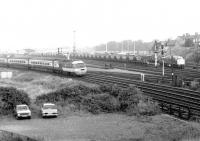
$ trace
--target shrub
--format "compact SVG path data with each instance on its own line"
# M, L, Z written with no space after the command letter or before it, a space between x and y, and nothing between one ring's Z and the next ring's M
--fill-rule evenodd
M106 93L102 94L96 95L91 95L83 98L82 103L82 104L85 108L83 109L85 109L92 113L96 114L102 112L111 112L118 111L119 109L119 105L120 107L119 101L114 97Z
M77 85L79 86L69 87L68 87L58 90L57 91L46 94L41 95L36 97L36 103L47 102L58 102L64 100L77 102L81 102L81 96L85 96L89 94L95 95L96 94L101 93L100 89L96 88L90 88L83 85Z
M153 102L149 99L145 102L141 100L140 101L137 105L130 105L126 110L127 114L130 115L138 115L136 116L145 115L150 116L155 115L160 113L160 109L158 103Z
M158 111L159 108L156 103L155 103L148 97L143 95L142 93L136 86L132 85L125 89L121 88L114 84L107 85L103 84L105 85L102 85L98 88L94 87L94 88L83 86L85 85L80 85L72 87L67 87L60 90L39 96L36 97L36 103L48 102L65 103L72 104L77 107L75 108L78 109L83 109L95 114L102 112L111 112L122 111L132 115L132 114L147 115L152 115L157 114L159 110Z
M105 92L109 93L109 94L114 96L117 97L120 91L120 87L119 87L115 84L108 84L110 85L106 84L104 84L100 86L100 90L105 93Z
M144 97L144 95L142 95L141 91L134 86L130 86L130 87L121 90L118 97L121 104L121 110L123 111L130 107L131 105L131 107L135 106L140 102L138 101Z
M14 107L18 104L25 104L29 105L30 103L30 99L27 94L24 91L20 90L15 89L17 88L9 87L0 87L0 102L1 100L0 109L0 114L8 114L13 112Z

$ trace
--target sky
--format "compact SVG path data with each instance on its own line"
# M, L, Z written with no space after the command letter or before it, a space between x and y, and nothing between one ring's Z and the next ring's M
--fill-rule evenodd
M169 38L174 38L185 33L193 34L196 32L200 32L200 15L199 0L0 0L0 51L7 50L18 50L26 48L37 49L54 49L59 47L63 47L72 49L73 43L75 40L77 47L85 50L89 47L110 41L135 40L151 41L155 39L161 40L165 40Z

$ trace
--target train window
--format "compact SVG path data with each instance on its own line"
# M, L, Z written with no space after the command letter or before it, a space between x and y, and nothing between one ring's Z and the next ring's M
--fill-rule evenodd
M83 63L76 63L78 64L73 64L73 67L76 68L81 68L85 67L85 64Z
M72 66L71 62L67 62L63 64L63 67L69 68L73 67Z

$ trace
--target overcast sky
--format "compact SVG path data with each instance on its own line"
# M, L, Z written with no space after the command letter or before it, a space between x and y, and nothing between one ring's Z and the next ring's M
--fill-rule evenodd
M5 49L12 50L27 48L55 48L65 46L73 47L73 30L76 30L76 39L77 47L85 48L87 46L91 46L113 40L118 41L129 39L134 40L140 39L144 41L150 41L156 39L163 40L169 38L173 38L184 33L188 33L193 34L200 31L200 4L199 0L186 0L188 1L180 0L0 0L0 51Z

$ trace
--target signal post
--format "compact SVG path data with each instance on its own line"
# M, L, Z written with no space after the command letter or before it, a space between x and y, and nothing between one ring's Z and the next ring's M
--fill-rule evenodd
M158 55L158 44L156 40L154 46L155 59L155 67L157 67L157 63Z
M164 78L164 73L165 75L164 70L164 44L161 44L161 47L162 51L161 49L162 61L163 65L162 70L163 80Z

